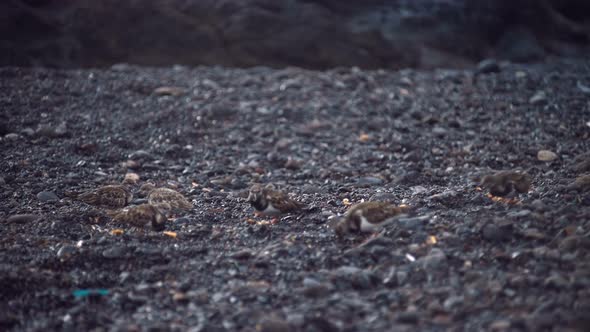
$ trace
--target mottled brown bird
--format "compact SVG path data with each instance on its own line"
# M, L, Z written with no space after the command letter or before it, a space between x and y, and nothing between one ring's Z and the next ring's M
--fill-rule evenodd
M123 223L138 227L143 227L151 223L152 228L157 231L161 231L165 228L165 224L167 220L166 216L157 208L149 204L138 205L130 206L121 210L116 211L109 213L115 222Z
M152 183L146 183L140 187L139 193L147 196L148 203L158 208L162 211L166 213L174 211L190 210L193 206L191 202L186 199L181 193L169 188L156 188Z
M284 214L301 210L304 206L303 204L291 198L285 193L281 191L275 190L274 186L270 185L270 184L264 187L258 184L256 184L251 187L247 200L255 209L259 214L264 215L277 217Z
M495 196L505 196L514 191L521 193L527 193L531 186L532 181L531 176L524 172L510 171L500 171L493 174L484 176L481 181L480 186L488 189L490 193Z
M70 196L87 204L106 208L115 209L124 207L130 203L133 198L132 192L124 185L107 185L99 188L78 194L71 194Z
M409 212L409 207L405 205L398 206L385 202L371 201L369 202L365 202L354 205L342 216L337 219L334 229L337 235L340 236L355 232L374 232L379 230L384 226L394 221L393 217Z

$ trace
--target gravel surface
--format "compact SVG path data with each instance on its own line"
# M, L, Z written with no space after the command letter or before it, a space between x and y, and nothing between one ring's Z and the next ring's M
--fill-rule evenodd
M107 70L0 69L0 329L17 330L91 330L290 331L418 331L469 330L588 331L590 324L590 182L582 177L590 171L590 63L556 58L544 64L522 66L502 63L473 77L476 70L401 71L344 69L313 71L295 69L198 67L146 68L119 64ZM123 181L136 182L136 188L147 180L178 190L193 202L194 209L170 219L165 233L113 223L104 210L70 199L67 194ZM413 213L390 225L379 235L355 235L339 240L329 226L329 217L362 200L383 200L411 205ZM250 184L271 182L307 205L303 213L283 217L277 225L266 224L245 201ZM496 170L526 170L534 181L530 192L501 199L488 197L477 185L479 178Z

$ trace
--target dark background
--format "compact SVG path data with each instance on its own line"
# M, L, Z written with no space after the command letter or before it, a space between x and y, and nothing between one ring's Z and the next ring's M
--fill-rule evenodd
M590 37L590 0L504 0L482 1L458 0L393 1L309 0L103 0L5 0L0 3L0 66L100 67L122 62L162 66L174 64L239 66L243 67L261 65L280 67L293 65L310 68L324 68L355 65L363 68L440 67L465 67L485 58L491 57L519 62L538 61L552 55L581 57L587 54Z

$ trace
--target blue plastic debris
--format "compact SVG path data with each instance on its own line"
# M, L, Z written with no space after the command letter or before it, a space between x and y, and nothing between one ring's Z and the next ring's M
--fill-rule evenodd
M107 289L79 289L73 291L73 296L77 298L82 298L94 295L103 296L105 296L109 294L109 290Z

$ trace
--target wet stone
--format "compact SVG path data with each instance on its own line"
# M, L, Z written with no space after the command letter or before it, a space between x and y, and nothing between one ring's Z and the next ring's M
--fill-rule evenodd
M119 258L123 257L126 253L127 251L127 247L119 245L116 245L112 247L107 249L102 252L102 256L106 258L113 259Z
M35 221L41 218L41 216L40 215L32 214L18 214L10 216L5 220L9 223L27 223Z
M37 194L37 197L40 202L54 202L59 200L59 198L54 192L50 191L42 191Z

